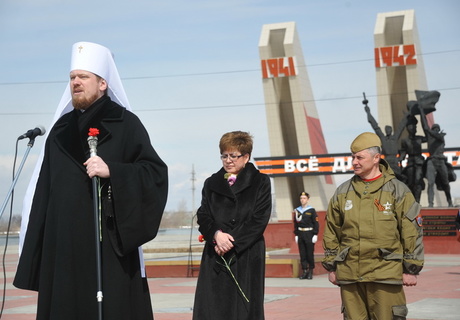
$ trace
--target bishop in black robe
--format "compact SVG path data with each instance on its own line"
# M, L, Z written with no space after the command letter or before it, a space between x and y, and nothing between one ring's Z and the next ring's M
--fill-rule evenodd
M166 202L168 185L167 168L152 146L147 132L137 116L115 103L107 96L103 96L84 112L74 110L62 116L53 127L46 141L44 158L36 187L25 240L14 282L15 287L38 291L37 320L97 320L97 301L96 254L92 183L83 164L89 156L87 140L89 128L99 129L97 153L109 166L110 178L100 179L102 210L101 209L103 312L104 319L117 320L140 320L153 319L153 315L147 279L141 275L139 247L156 236Z

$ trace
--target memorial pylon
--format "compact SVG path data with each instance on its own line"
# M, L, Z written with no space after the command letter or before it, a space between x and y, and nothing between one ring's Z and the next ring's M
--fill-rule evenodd
M417 101L415 90L428 90L422 51L419 39L414 10L406 10L397 12L379 13L377 17L374 32L374 49L376 73L378 116L378 122L382 129L386 125L392 126L395 130L401 121L407 108L407 101ZM428 120L430 125L433 124L433 116L431 113ZM417 130L420 134L424 131L419 124Z
M422 50L419 38L414 9L394 12L378 13L374 31L374 48L376 75L378 115L378 122L381 128L387 125L397 128L404 116L404 112L408 112L407 105L408 101L418 101L416 91L424 91L428 90ZM418 123L417 130L417 135L424 135L419 115L417 114ZM421 205L427 207L427 199L426 192L422 192ZM427 117L428 126L432 126L434 122L434 116L431 112ZM445 200L436 192L436 203L446 204ZM400 140L408 136L405 130ZM426 149L427 145L421 146Z
M285 23L269 24L263 26L259 44L259 53L261 61L263 84L270 144L271 157L277 157L311 155L314 162L314 155L327 154L327 149L314 99L300 42L294 21ZM299 193L306 190L311 196L310 203L318 210L326 210L329 199L335 189L335 183L331 175L304 175L300 174L296 176L274 178L275 210L278 220L292 220L292 209L299 205Z

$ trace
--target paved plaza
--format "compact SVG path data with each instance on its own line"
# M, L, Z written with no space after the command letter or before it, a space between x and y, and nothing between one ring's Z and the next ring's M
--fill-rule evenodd
M313 280L300 280L296 278L267 278L265 294L265 319L270 320L277 320L281 319L290 320L304 319L319 320L341 320L339 289L328 282L326 274L315 276ZM426 256L425 266L419 278L419 284L415 287L405 288L406 293L410 320L460 320L460 255L441 255L431 254ZM149 278L149 283L155 316L155 320L191 320L192 311L196 282L196 278L188 278L184 274L184 278ZM8 247L7 254L5 258L7 284L6 289L6 299L2 319L7 320L31 320L35 319L37 293L21 290L14 288L11 283L14 276L17 263L17 244ZM1 277L3 283L3 271Z

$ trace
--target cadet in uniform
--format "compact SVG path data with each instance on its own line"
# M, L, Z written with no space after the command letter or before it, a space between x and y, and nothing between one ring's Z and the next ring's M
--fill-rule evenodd
M395 178L394 173L386 161L380 158L381 142L377 134L366 132L358 136L351 145L354 175L351 179L339 186L329 203L323 240L325 255L323 265L329 272L329 281L340 287L344 319L362 320L367 319L379 320L388 319L406 319L407 313L406 301L403 286L416 286L417 276L423 267L424 257L422 221L420 215L420 206L407 186Z
M310 197L309 193L304 192L300 192L300 203L302 204L293 211L294 219L294 231L296 242L298 245L303 273L299 278L302 279L312 279L313 273L313 269L315 268L314 253L314 248L317 238L319 227L317 214L314 208L308 204Z

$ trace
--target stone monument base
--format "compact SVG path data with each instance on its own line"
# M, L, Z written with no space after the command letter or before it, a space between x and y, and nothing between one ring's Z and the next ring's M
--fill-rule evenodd
M460 254L460 242L457 241L458 232L455 226L455 218L460 208L452 208L443 207L439 208L422 208L421 213L423 220L425 254ZM294 240L293 225L293 221L278 221L269 224L264 234L267 248L290 248L289 254L298 254L298 247ZM324 229L326 221L325 222L326 211L317 211L320 227L318 237L318 241L315 246L315 254L323 254L322 239Z

